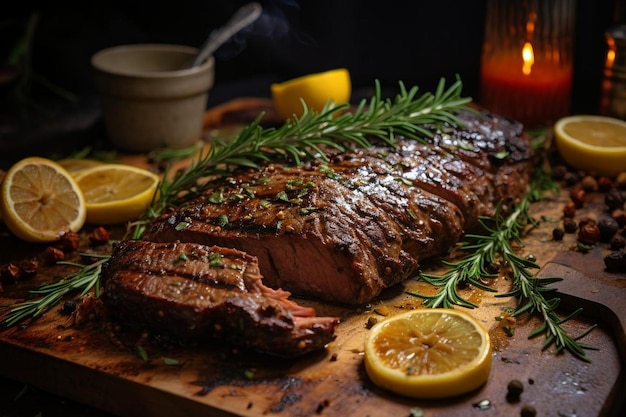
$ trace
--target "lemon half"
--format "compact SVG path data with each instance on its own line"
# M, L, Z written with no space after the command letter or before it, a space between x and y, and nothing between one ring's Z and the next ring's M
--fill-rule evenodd
M487 381L491 370L491 357L492 349L489 335L480 323L467 314L451 309L419 309L389 317L373 326L365 341L364 362L367 374L376 385L395 393L414 398L427 399L454 397L477 389Z
M562 118L557 121L554 126L555 143L560 154L565 162L573 167L603 175L614 176L626 170L626 121L610 117L589 115L577 115Z
M271 84L271 92L276 111L281 118L286 119L296 116L300 117L303 113L304 108L301 101L304 101L308 109L320 112L327 103L343 104L349 101L351 94L351 84L349 72L344 68L307 75L280 83Z
M77 232L83 225L86 218L86 204L81 190L69 172L52 160L38 157L28 157L14 164L7 172L2 182L2 198L0 202L0 208L2 212L2 218L9 230L19 238L31 242L51 242L57 240L65 233L69 231Z
M132 166L120 164L103 164L80 171L76 175L76 181L85 196L86 206L86 218L88 223L101 225L120 224L138 219L150 206L160 180L158 175L148 170Z

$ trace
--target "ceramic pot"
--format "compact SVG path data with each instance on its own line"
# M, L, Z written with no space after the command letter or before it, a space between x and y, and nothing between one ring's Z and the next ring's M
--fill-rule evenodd
M214 82L214 60L212 56L202 64L192 68L187 67L197 52L196 48L178 45L154 44L135 44L118 46L102 50L93 55L91 62L94 72L95 86L101 95L105 122L108 136L113 145L125 151L146 152L165 147L177 148L190 146L200 140L202 135L203 121L209 91Z

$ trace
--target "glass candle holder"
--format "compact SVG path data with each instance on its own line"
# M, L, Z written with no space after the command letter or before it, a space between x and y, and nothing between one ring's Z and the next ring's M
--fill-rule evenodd
M600 113L607 116L616 117L626 120L626 25L621 25L611 26L605 33L606 45L606 51L600 105Z
M487 14L481 61L481 83L479 103L489 110L523 123L528 127L537 127L549 124L570 113L571 101L575 0L487 0Z

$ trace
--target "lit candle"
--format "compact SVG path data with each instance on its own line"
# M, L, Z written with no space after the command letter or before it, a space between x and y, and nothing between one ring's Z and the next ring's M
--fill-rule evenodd
M487 26L481 69L481 93L479 102L489 110L524 123L528 128L548 125L561 117L569 114L571 101L572 69L570 51L564 49L572 45L562 45L556 36L544 37L545 33L550 33L542 16L554 11L541 9L537 12L524 10L525 18L515 22L503 22L501 17L515 15L515 13L496 13L488 14L488 25L496 24L495 28ZM492 1L488 6L502 8L515 7L516 2L511 3ZM509 29L513 23L519 25L518 30L513 32ZM552 33L558 33L558 28L552 28ZM497 18L497 22L489 22L490 18L493 20ZM502 39L509 34L511 39ZM549 23L556 19L547 19ZM564 13L559 8L558 13Z

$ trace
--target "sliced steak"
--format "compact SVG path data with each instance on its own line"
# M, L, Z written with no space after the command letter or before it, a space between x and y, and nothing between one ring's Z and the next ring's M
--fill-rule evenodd
M532 166L532 151L520 125L490 114L469 112L459 115L465 124L465 128L451 128L441 131L427 144L401 139L396 149L381 145L341 153L331 150L328 164L314 162L297 167L269 163L258 170L242 170L229 177L212 182L205 194L190 201L181 208L166 211L149 226L144 238L154 242L184 241L235 248L257 256L265 282L273 288L284 288L296 294L340 303L357 304L370 301L383 290L404 280L416 272L422 260L444 254L458 242L465 232L477 230L480 216L493 216L498 206L506 207L518 201L527 190Z
M316 317L313 309L300 306L288 298L290 294L285 291L271 289L263 284L256 258L236 250L189 243L157 243L129 240L116 244L110 259L104 266L102 276L104 288L103 300L109 314L115 319L146 327L183 340L193 340L209 338L226 340L238 345L281 356L301 355L323 347L334 339L334 329L339 320L333 317Z

